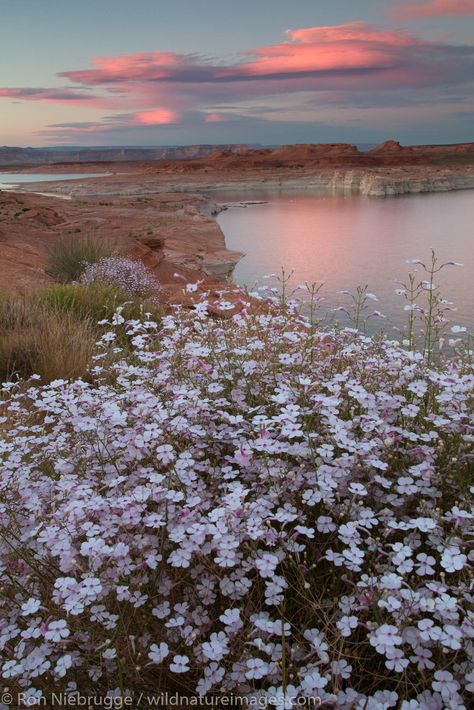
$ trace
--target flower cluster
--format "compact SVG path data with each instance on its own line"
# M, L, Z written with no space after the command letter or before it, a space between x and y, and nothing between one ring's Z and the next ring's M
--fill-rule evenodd
M151 271L141 262L127 258L110 256L106 257L95 263L88 265L81 277L80 282L84 284L100 283L119 287L122 291L130 296L146 297L158 291L159 285Z
M473 519L469 473L472 469L474 375L465 362L453 361L436 369L394 341L369 338L349 331L317 333L301 318L284 313L241 313L222 320L208 317L205 301L191 311L165 316L159 329L154 322L124 322L118 313L98 347L90 383L57 381L43 387L5 386L1 423L0 530L0 673L5 683L37 698L51 689L102 691L120 684L119 694L161 688L245 694L289 709L297 696L319 697L326 708L465 709L474 690L474 630L471 589L473 554L468 548ZM115 332L126 324L134 351L121 351Z

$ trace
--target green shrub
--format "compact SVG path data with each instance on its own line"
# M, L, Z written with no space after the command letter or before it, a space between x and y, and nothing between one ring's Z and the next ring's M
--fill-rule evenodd
M109 240L92 235L79 236L67 234L61 236L55 243L48 253L48 265L46 272L58 282L65 283L77 280L88 265L95 263L106 257L117 255L118 251L117 245Z
M35 298L38 304L45 310L67 312L74 315L78 318L90 318L95 322L109 317L125 299L118 290L107 285L95 284L84 286L77 284L59 284L38 293Z
M117 309L121 306L123 316L127 319L141 318L145 312L151 312L154 318L158 318L160 314L159 308L155 303L145 302L139 297L132 298L118 288L108 284L93 283L91 284L58 284L38 293L35 297L36 302L44 310L66 312L73 314L78 318L85 318L90 319L95 323L102 320L111 318Z

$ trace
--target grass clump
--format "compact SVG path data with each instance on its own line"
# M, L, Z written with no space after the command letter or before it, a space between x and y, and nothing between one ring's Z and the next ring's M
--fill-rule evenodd
M86 377L95 343L99 340L115 313L119 310L124 323L133 320L149 317L159 321L162 313L157 303L148 303L137 297L131 297L119 288L109 284L92 283L88 284L58 284L37 293L22 296L6 293L0 293L0 382L18 378L28 378L35 374L40 374L42 383L57 379L66 379ZM130 345L125 325L117 331L118 342L126 350Z
M16 377L27 378L38 374L44 384L57 379L72 379L84 377L87 373L97 336L97 331L91 319L77 319L71 313L51 312L32 307L27 318L19 319L16 324L0 334L0 377L3 382Z
M37 329L34 337L35 355L35 368L44 383L57 379L75 379L84 377L88 371L96 340L96 330L93 322L89 319L77 320L72 314L62 313L45 314L40 333Z
M118 251L117 245L111 241L92 234L81 236L65 234L57 240L48 253L48 265L46 271L52 278L61 283L66 283L78 280L87 267L98 262L104 258L117 255Z
M17 296L6 291L0 291L0 336L14 328L21 323L28 323L30 319L30 314L28 305L26 299Z
M91 321L99 338L106 326L103 322L111 320L118 309L125 322L132 320L141 319L148 316L159 323L162 314L160 305L155 301L147 301L137 296L130 296L119 287L111 284L94 282L89 284L57 284L38 293L35 297L35 301L40 308L49 312L55 312L69 314L77 319L86 319ZM121 345L127 348L127 339L124 328L122 328L121 339Z
M39 293L36 297L37 303L43 308L49 311L56 311L69 313L80 319L89 318L95 322L111 318L119 306L126 318L130 319L140 317L145 311L152 310L154 316L159 315L156 305L143 303L142 299L131 298L117 287L107 284L91 283L93 284L58 284Z

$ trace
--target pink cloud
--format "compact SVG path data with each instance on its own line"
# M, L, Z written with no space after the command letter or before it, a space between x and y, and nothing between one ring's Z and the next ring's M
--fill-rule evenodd
M181 117L176 111L169 109L165 109L154 109L153 110L135 113L134 117L137 123L141 125L163 125L177 123Z
M240 68L245 74L268 75L280 73L288 73L338 71L375 68L380 69L390 67L399 60L401 48L415 46L418 41L401 32L390 32L382 31L362 22L352 22L337 26L305 28L285 31L290 41L256 49L251 52L257 59ZM234 66L228 73L236 71Z
M207 123L217 123L221 122L225 120L225 118L222 114L216 113L211 113L206 116L205 121Z
M176 123L180 120L180 115L173 111L166 109L156 109L152 110L130 114L122 114L106 116L103 123L97 122L80 122L56 124L41 132L44 135L51 135L60 132L56 129L61 129L72 135L77 135L94 133L98 133L111 130L115 131L139 126L170 125Z
M327 26L307 28L303 28L295 30L286 30L285 34L293 41L304 43L313 43L318 42L331 43L335 41L349 41L382 43L402 46L413 42L413 38L408 37L404 33L393 31L384 31L360 21L356 22L345 23L338 26Z
M183 113L187 110L204 108L208 99L223 100L244 99L265 94L328 90L333 86L355 89L362 86L376 91L378 87L441 84L455 79L456 73L465 75L465 57L464 48L422 40L403 31L386 31L362 22L352 22L336 26L303 28L286 31L286 41L244 52L241 61L226 65L200 56L158 52L138 53L113 57L95 57L91 69L63 72L59 74L87 87L99 87L111 94L118 93L135 97L136 102L150 109L158 102L167 109Z
M243 60L230 65L224 65L198 56L159 52L138 53L113 57L93 57L91 69L61 72L57 75L88 86L104 86L111 90L128 87L133 83L138 91L140 85L156 82L162 86L169 83L193 85L243 80L283 72L290 75L303 72L334 71L349 69L369 69L389 66L398 59L403 48L416 46L418 41L403 32L384 31L362 22L352 22L337 26L304 28L286 31L287 41L247 51L242 54Z
M73 81L87 85L96 85L117 83L124 83L134 81L148 81L166 79L187 68L191 70L196 69L196 57L192 55L184 55L167 52L157 52L136 53L129 55L121 55L113 57L94 57L91 62L93 69L59 72L58 76L67 78Z
M392 14L399 19L412 19L428 17L455 16L469 16L474 15L474 0L429 0L428 2L420 3L406 3L401 5L394 10Z
M105 115L101 120L63 126L64 131L83 132L115 131L130 128L176 125L188 126L222 123L231 112L233 118L252 116L250 107L258 102L254 117L267 112L266 121L279 120L279 112L286 116L298 109L293 98L296 94L307 121L318 115L318 106L334 105L374 107L388 105L388 95L399 97L413 89L411 101L430 94L438 101L449 103L453 89L462 90L472 80L474 49L470 44L457 45L442 41L427 41L401 30L384 30L363 22L352 22L334 26L310 27L287 30L282 41L243 52L238 61L226 64L207 57L158 51L92 58L90 68L60 72L59 76L73 81L75 86L56 89L0 89L0 97L112 109L114 115ZM474 3L437 0L428 7L465 7Z

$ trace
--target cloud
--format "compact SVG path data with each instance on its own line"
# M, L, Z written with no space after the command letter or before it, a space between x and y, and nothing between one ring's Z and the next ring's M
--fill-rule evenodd
M223 114L217 113L210 113L206 115L205 120L206 123L219 123L223 121L225 121L225 117Z
M306 28L285 31L289 40L266 47L253 49L242 53L243 60L231 65L214 62L199 55L188 55L158 52L138 53L113 57L94 57L91 69L59 72L59 76L87 86L98 86L127 85L131 83L154 83L203 84L211 82L215 84L274 77L279 79L283 75L298 75L319 72L379 68L390 65L402 48L416 44L416 40L404 33L383 31L362 22L353 22L335 26Z
M85 90L81 87L73 88L68 87L64 88L0 88L0 98L9 98L13 100L33 101L42 103L63 104L102 108L106 108L109 102L107 99L96 94Z
M258 48L251 53L257 55L254 61L242 67L244 74L272 77L272 75L313 74L320 72L342 72L354 70L381 70L392 67L399 59L400 49L413 46L416 42L409 36L399 33L381 31L361 22L355 22L333 27L318 27L295 30L287 30L288 41L268 47ZM232 68L230 73L236 70Z
M196 82L208 80L213 73L215 68L210 61L195 54L180 54L156 51L157 52L140 52L129 55L94 57L91 62L92 69L59 72L57 76L66 78L79 83L91 86L117 84L132 82L155 81L192 81Z
M153 110L141 112L134 114L135 119L139 125L163 125L177 123L179 120L180 116L178 112L168 109L153 109Z
M456 107L451 97L455 93L468 93L467 86L474 75L474 46L450 44L446 41L428 41L401 30L385 30L363 22L352 22L334 26L310 27L287 30L282 41L242 52L236 61L228 63L197 54L179 54L171 52L141 52L127 55L94 57L89 68L59 72L58 76L73 82L74 86L57 89L0 89L0 96L28 101L40 101L110 109L113 113L101 119L60 128L72 134L154 128L158 130L173 126L194 128L198 125L213 131L229 122L230 112L234 125L240 114L241 120L265 116L266 123L289 120L315 122L325 106L344 107L345 117L349 123L351 106L380 107L391 105L390 97L409 95L412 102L430 103L431 98Z
M474 0L430 0L426 2L416 3L411 2L400 5L393 10L392 15L397 19L413 19L429 17L457 16L461 17L474 15Z
M93 59L93 69L60 73L61 77L66 77L87 87L99 87L107 91L131 92L145 100L160 97L171 102L173 108L180 103L189 106L213 96L234 98L256 95L326 89L335 83L349 87L370 86L375 90L388 84L402 86L450 83L468 78L472 69L473 48L425 41L401 31L385 31L362 22L352 22L337 26L305 28L286 31L287 40L272 45L253 49L242 53L240 61L227 65L198 56L156 52Z
M116 114L103 117L102 122L92 121L82 121L51 124L46 131L42 132L45 135L54 134L55 129L61 129L69 131L72 134L97 133L105 131L118 130L139 126L146 127L171 125L179 123L181 116L177 113L173 111L165 109L155 109L155 110L126 114Z
M114 128L110 124L84 121L85 122L68 122L51 124L45 129L38 132L41 135L54 137L55 136L63 135L68 137L77 135L79 136L85 134L107 132Z

